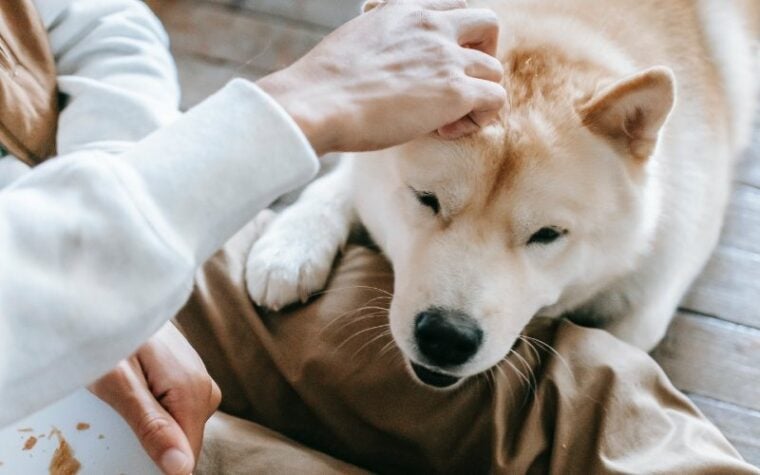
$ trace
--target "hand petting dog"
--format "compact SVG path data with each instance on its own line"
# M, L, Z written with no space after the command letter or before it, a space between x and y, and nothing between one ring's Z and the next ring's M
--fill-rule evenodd
M495 13L482 9L467 9L465 0L390 0L382 2L373 0L364 4L366 13L349 22L328 36L308 54L288 68L261 79L257 84L276 99L296 121L319 154L335 151L366 151L387 148L435 131L445 138L456 138L473 133L496 119L506 100L506 93L501 85L503 66L495 57L499 29Z

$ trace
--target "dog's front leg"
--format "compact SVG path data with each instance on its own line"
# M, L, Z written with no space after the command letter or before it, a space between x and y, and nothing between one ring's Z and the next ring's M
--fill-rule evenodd
M333 172L317 180L307 187L297 202L280 213L269 226L260 239L255 242L249 254L246 266L246 278L249 295L259 305L276 310L298 301L306 301L313 292L323 289L329 276L337 252L345 243L355 218L352 194L351 164L344 160Z
M663 338L676 311L683 290L673 285L668 288L657 289L649 288L640 293L636 292L627 299L636 304L628 306L629 311L614 318L604 326L605 329L620 339L648 352L652 351Z

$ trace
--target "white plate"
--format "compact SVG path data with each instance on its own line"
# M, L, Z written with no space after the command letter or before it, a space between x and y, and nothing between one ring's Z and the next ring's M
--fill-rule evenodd
M115 411L86 390L81 390L67 398L19 422L0 430L0 475L47 475L52 457L59 443L57 436L49 437L53 428L57 428L72 448L74 457L81 463L80 475L161 475L159 471L144 452L130 429ZM30 436L39 438L33 448L25 451L23 447ZM90 424L87 430L77 430L78 423ZM31 433L20 429L34 429Z

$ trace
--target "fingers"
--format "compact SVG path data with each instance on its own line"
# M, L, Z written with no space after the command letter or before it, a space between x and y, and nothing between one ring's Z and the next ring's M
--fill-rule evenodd
M468 76L473 78L485 80L497 83L501 83L504 73L504 68L501 62L495 58L478 51L472 50L465 50L465 60L466 64L464 72Z
M125 420L135 433L143 447L151 458L166 475L186 475L192 472L195 460L190 444L181 427L153 396L137 363L124 361L116 369L93 384L90 389L93 393L115 409Z
M196 459L199 455L202 447L204 430L206 423L216 410L221 402L221 392L217 384L209 378L200 383L192 382L184 387L176 386L160 397L159 402L179 425L185 434ZM194 387L190 392L186 387Z
M447 125L437 130L439 136L447 140L454 140L477 132L481 128L468 116L467 116L455 122Z
M463 9L440 13L441 16L447 17L449 22L455 30L456 37L460 45L468 47L482 52L492 56L496 54L499 32L499 27L498 18L494 12L486 9Z
M221 391L208 373L200 357L175 326L169 322L154 337L149 343L140 348L136 356L158 401L179 425L186 435L195 457L200 453L205 425L208 419L218 407L221 401Z
M438 129L438 135L445 139L456 139L474 133L497 120L506 102L506 91L497 83L487 80L470 78L462 82L464 90L461 94L465 101L465 107L472 112L459 120Z
M478 126L483 127L497 120L506 102L506 90L501 86L493 82L484 80L472 79L472 85L473 91L471 111L469 116Z

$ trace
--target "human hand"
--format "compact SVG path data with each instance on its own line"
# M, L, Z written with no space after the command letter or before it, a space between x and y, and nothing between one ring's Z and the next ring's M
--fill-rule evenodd
M506 93L501 85L503 66L494 56L498 38L498 24L495 14L485 9L465 9L466 0L388 0L384 2L371 1L366 4L373 10L352 20L328 36L310 52L291 66L260 80L257 84L278 101L298 124L319 154L334 151L365 151L390 147L437 130L443 138L455 138L472 133L496 119L506 99Z
M168 323L130 358L121 362L115 369L91 385L90 389L94 394L114 408L128 423L149 455L166 475L186 475L192 473L201 448L206 421L214 413L221 401L221 392L207 371L199 356L173 324Z

